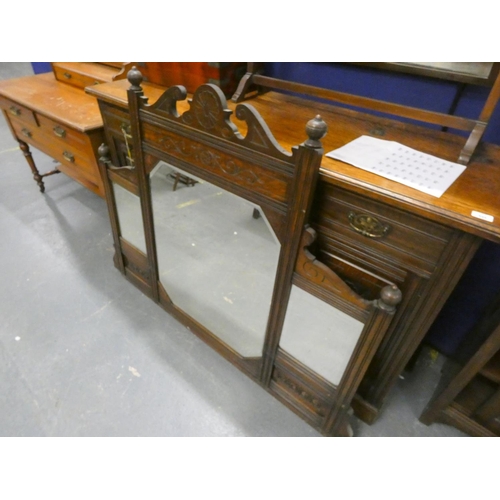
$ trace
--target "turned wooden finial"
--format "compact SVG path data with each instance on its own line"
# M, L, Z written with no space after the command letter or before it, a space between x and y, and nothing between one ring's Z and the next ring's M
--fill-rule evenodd
M99 161L100 161L105 164L109 162L110 160L110 150L108 146L104 143L102 143L97 150L99 155Z
M401 302L402 298L402 293L396 285L388 285L383 288L380 293L380 298L378 302L378 306L379 308L391 313L395 311L397 305Z
M140 85L143 80L143 78L142 73L138 70L136 66L133 66L131 70L127 73L127 78L128 80L131 84L130 90L137 91L142 91L142 89Z
M306 132L308 136L308 140L305 141L305 145L316 149L323 147L320 141L326 134L328 129L327 125L323 120L319 114L316 117L308 122L306 126Z

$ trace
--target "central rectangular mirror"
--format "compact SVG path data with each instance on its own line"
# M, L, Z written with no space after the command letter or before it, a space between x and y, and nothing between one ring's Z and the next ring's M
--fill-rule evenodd
M261 357L267 325L281 246L263 212L257 205L161 161L151 173L150 180L160 282L175 306L206 327L231 348L244 357Z

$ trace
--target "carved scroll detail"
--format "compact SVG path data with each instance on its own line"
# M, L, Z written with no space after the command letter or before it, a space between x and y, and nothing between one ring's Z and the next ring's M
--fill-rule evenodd
M187 96L187 92L184 86L174 86L165 91L155 104L150 108L158 111L164 112L173 117L179 117L179 114L177 110L177 101L185 100Z
M365 310L370 303L359 296L331 269L316 259L316 258L308 249L314 242L317 236L315 230L308 226L303 232L298 259L296 265L296 272L303 277L322 287L334 292L350 302L354 303Z
M146 105L144 100L143 109L176 119L188 126L264 153L288 163L293 162L296 153L295 149L290 153L280 146L259 114L250 104L239 104L236 109L236 116L247 123L247 133L244 138L230 118L233 113L227 106L227 101L220 88L212 84L204 84L197 88L192 98L188 100L190 109L179 116L177 109L177 102L186 99L186 89L182 86L174 86L170 88L152 105ZM135 68L129 74L129 80L132 84L131 90L141 91L142 74Z
M289 160L295 153L295 149L290 154L283 148L279 144L275 139L267 125L255 108L248 104L239 104L236 109L236 117L246 122L248 129L247 133L242 142L248 146L279 158L283 157Z
M302 234L301 247L297 261L295 271L301 276L326 289L334 292L343 298L365 310L371 307L379 309L389 314L395 314L396 306L402 301L402 293L395 284L387 285L380 291L380 295L378 299L370 301L364 299L354 292L335 272L325 265L317 260L316 257L307 249L313 244L316 239L316 232L311 227L307 227Z
M195 92L192 99L188 101L191 108L182 115L182 122L188 125L221 137L227 139L242 138L237 128L230 120L232 111L227 108L227 102L225 97L221 90L216 86L211 84L200 85Z

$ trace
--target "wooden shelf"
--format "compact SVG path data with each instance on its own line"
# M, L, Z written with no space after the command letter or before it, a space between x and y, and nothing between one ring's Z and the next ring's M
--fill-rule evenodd
M500 384L500 352L498 352L486 365L481 371L481 375L482 375L497 384Z

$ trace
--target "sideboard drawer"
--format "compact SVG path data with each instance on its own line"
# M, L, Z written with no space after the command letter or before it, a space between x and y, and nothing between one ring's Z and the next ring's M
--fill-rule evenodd
M50 145L47 149L48 154L53 158L65 165L71 170L81 172L79 173L95 183L98 181L98 173L93 165L89 161L85 154L77 149L70 147L65 147L56 143Z
M38 114L38 119L42 133L46 136L49 141L58 143L63 147L70 145L76 148L80 148L85 147L86 143L87 143L85 135L63 124L59 123L44 116Z
M64 82L77 87L83 89L88 86L90 86L105 82L105 80L99 78L93 75L89 75L83 74L71 68L55 63L53 65L53 70L57 80Z
M71 129L62 125L61 129L67 132L62 138L53 133L51 121L45 117L39 116L40 121L43 125L39 127L28 125L16 120L12 120L11 122L17 136L26 142L42 150L51 157L64 164L72 170L79 171L83 175L96 184L98 177L98 171L92 161L92 149L86 137Z
M4 97L0 96L0 108L4 109L11 121L18 120L24 123L34 126L38 126L38 124L34 113L30 109L23 106L11 100Z
M39 127L21 121L15 120L11 120L10 122L17 136L22 140L28 143L32 144L39 144L43 142L43 138L41 136Z
M327 233L330 237L344 244L348 244L382 260L386 260L400 267L428 275L433 272L438 261L453 233L450 229L430 221L378 202L330 185L322 185L323 196L319 197L320 203L315 208L315 224L319 226L319 231Z

